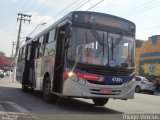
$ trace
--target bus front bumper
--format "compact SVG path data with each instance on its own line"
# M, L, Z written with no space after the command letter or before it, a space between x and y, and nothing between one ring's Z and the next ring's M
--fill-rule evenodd
M133 80L134 82L134 79L131 81L127 83L125 83L121 85L104 85L94 84L80 78L77 79L77 78L73 76L73 77L66 79L63 86L63 96L81 97L84 98L107 98L124 99L132 99L134 98L135 86Z

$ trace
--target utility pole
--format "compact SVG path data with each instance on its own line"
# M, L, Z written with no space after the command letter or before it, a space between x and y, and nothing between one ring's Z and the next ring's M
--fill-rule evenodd
M13 58L13 54L14 46L16 45L15 42L12 42L12 49L11 58Z
M16 78L16 72L17 60L17 56L19 48L20 40L20 34L22 26L22 21L24 21L24 24L27 20L30 24L31 20L30 17L31 19L31 15L24 14L22 13L18 13L17 22L20 21L19 26L18 35L16 45L16 50L14 58L15 59L15 63L14 67L15 65L13 72L13 77L12 82L15 82Z
M22 25L22 21L24 21L24 24L27 20L30 24L31 20L30 17L31 19L31 15L24 14L22 13L18 13L17 23L19 21L20 21L19 26L18 34L16 47L15 58L17 56L19 47L20 40L20 36Z
M10 59L11 63L10 61L10 74L9 72L10 77L11 77L11 73L13 66L13 57L14 59L13 54L14 47L16 44L16 42L12 42L12 51ZM13 78L11 78L11 79L12 79Z

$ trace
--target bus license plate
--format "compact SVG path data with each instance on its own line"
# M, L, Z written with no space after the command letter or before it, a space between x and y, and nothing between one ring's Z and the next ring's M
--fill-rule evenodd
M112 90L110 89L102 89L101 88L100 93L107 94L112 94Z

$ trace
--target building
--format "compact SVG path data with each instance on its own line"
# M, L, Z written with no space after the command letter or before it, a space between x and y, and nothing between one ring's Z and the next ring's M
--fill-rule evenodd
M149 37L149 39L145 42L143 43L141 48L136 49L137 54L136 54L138 65L137 63L137 68L138 66L136 73L137 71L137 75L145 76L151 78L160 77L160 35L156 35ZM139 63L138 61L139 59Z
M141 52L142 44L146 41L142 40L136 39L135 44L136 50L135 59L136 71L136 75L139 75L139 61L140 57L139 57Z
M10 68L13 64L13 59L12 61L11 57L0 56L0 69L2 69L6 71L10 70Z

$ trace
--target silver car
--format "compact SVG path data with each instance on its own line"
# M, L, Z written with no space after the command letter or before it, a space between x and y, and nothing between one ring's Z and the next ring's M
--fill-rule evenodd
M0 78L3 78L5 76L3 71L0 70Z
M135 84L135 92L139 93L143 91L149 92L153 94L154 94L155 88L155 83L154 85L153 81L150 81L152 80L145 78L147 77L137 76L136 75Z

